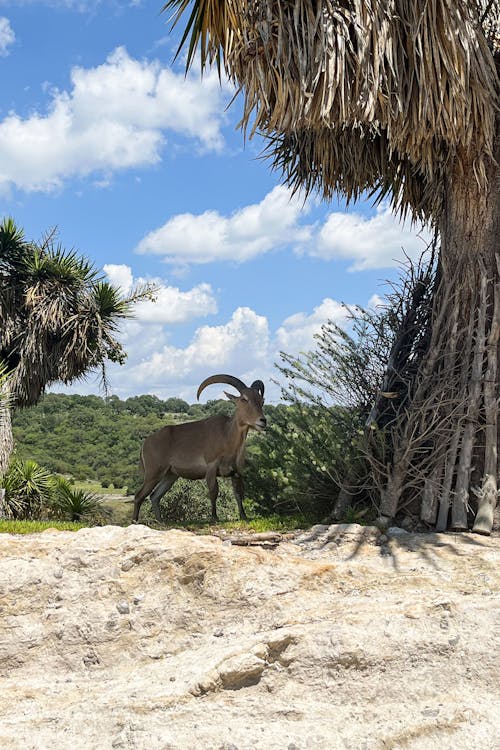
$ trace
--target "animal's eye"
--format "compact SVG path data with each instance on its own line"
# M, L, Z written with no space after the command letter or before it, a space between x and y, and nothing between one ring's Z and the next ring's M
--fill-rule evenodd
M243 400L241 401L248 402L248 397L247 397L243 395L241 398Z

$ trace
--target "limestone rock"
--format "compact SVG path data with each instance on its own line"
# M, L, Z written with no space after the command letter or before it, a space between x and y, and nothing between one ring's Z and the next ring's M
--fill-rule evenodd
M450 749L496 748L500 731L499 713L500 657L497 641L500 540L496 537L471 538L466 535L386 535L381 543L379 529L351 524L321 525L268 549L251 543L243 546L182 531L155 531L141 525L84 529L76 533L51 531L28 536L0 535L0 694L1 698L0 747L4 750L88 749L181 750L235 748L242 750L319 750Z

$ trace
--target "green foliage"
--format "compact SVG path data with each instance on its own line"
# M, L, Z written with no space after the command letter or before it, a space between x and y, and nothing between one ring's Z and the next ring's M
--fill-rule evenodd
M49 529L65 530L76 531L87 526L89 524L57 521L23 520L0 520L0 533L23 534L39 533Z
M377 436L365 426L373 404L381 387L395 330L399 320L398 313L391 305L373 310L349 309L350 323L344 330L332 322L327 323L316 337L316 348L295 358L282 352L282 364L278 367L286 383L281 392L286 404L266 408L269 426L265 436L249 444L249 454L255 470L248 472L247 492L257 503L261 511L284 513L297 512L322 518L333 510L341 485L347 483L354 500L352 516L371 506L374 490L368 454L368 440L372 445Z
M162 517L167 524L188 524L210 518L211 514L211 507L206 483L202 480L198 481L179 479L162 499L160 504ZM217 501L217 514L220 519L229 520L238 519L237 504L233 494L230 481L226 479L219 479L219 495ZM154 520L150 503L144 502L140 516L149 522Z
M306 528L314 522L315 518L310 516L306 516L299 514L285 515L271 514L273 515L257 516L247 521L230 521L225 523L224 526L227 530L260 532L271 531L275 531L285 533L287 532Z
M0 479L0 485L5 489L4 510L14 520L38 519L52 517L70 521L85 521L95 523L104 523L110 514L102 507L98 496L85 490L74 487L70 480L64 477L51 474L49 470L31 459L23 460L17 458L12 461L4 475Z
M129 314L134 303L152 295L153 291L150 287L135 290L129 297L123 298L118 288L105 281L87 259L63 248L56 242L56 234L53 230L38 244L25 239L23 231L9 218L0 222L0 360L8 369L14 406L24 407L36 403L47 386L58 381L69 383L95 368L103 368L105 361L124 362L125 353L114 336L120 320Z
M0 486L5 487L5 497L4 504L6 512L14 519L30 519L39 518L50 503L52 495L52 478L49 471L32 460L23 461L16 458L10 465L7 471L0 480Z
M265 434L250 442L248 453L249 462L252 468L247 472L246 483L247 494L256 501L259 512L292 513L311 515L318 519L330 511L335 499L347 464L356 461L360 424L359 413L340 406L325 406L298 401L290 406L280 405L271 410L267 406L268 428Z
M90 492L75 488L65 477L54 477L52 480L52 491L50 503L52 511L57 518L74 522L85 521L95 524L98 523L105 523L109 516L109 512L104 509L98 496Z

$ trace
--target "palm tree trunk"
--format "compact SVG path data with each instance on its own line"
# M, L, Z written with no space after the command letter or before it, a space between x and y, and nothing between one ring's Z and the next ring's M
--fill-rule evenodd
M7 385L0 386L0 475L4 473L7 469L14 445L12 430L11 415L9 403L10 394Z
M497 133L495 155L497 164L491 163L487 177L487 189L480 186L472 164L468 172L452 175L448 188L448 201L441 231L442 239L442 260L445 273L450 273L453 265L463 262L466 270L456 291L463 313L475 306L475 325L472 361L462 361L461 368L467 368L467 404L465 420L457 425L460 447L457 468L455 489L451 509L451 526L458 530L468 529L468 514L476 502L471 493L472 489L480 497L474 530L486 534L491 532L496 495L498 463L497 458L498 427L496 414L499 391L498 376L498 317L500 313L498 297L500 249L500 135L497 122ZM472 463L474 452L482 454L484 473L481 489L471 487Z
M400 417L392 464L387 477L386 491L382 494L380 512L388 520L409 506L428 524L435 523L442 531L449 523L455 530L467 530L475 514L474 532L491 534L497 491L499 425L497 415L499 395L500 351L500 130L497 124L494 160L490 161L486 175L477 175L473 161L466 170L463 166L450 171L446 192L446 202L440 226L440 282L434 297L433 325L429 348L424 359L409 403ZM432 513L421 505L429 502L429 477L440 476L432 500ZM484 466L484 474L477 487L471 487L473 461L478 468Z

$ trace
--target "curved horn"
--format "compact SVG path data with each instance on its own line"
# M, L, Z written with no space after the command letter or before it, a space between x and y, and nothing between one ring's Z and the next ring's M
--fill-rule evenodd
M199 399L201 393L208 385L218 383L222 383L230 385L234 387L241 393L246 387L244 383L239 379L233 376L225 374L219 374L208 377L204 380L200 385L197 392L197 399Z
M260 380L255 380L251 385L250 387L256 389L262 397L264 396L264 392L265 388L264 387L264 383Z

